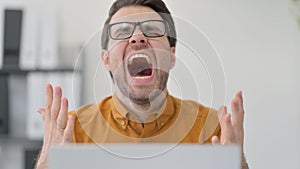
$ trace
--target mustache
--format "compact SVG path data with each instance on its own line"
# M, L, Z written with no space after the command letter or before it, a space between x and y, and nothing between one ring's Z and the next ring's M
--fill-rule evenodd
M126 52L126 55L131 52L134 51L136 51L148 49L150 48L149 45L145 44L138 44L136 45L130 45Z

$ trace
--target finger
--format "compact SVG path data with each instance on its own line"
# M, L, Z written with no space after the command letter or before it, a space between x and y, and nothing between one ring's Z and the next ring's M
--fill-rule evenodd
M41 114L45 113L46 109L44 108L38 108L38 112Z
M243 100L243 96L242 91L237 91L239 92L235 95L238 97L239 103L240 111L244 112L244 107L243 103L244 105Z
M42 116L44 122L45 120L46 110L43 108L39 108L37 112L39 112Z
M46 116L46 121L51 119L51 110L53 98L53 89L51 85L52 84L47 83L46 88L46 102L45 106L46 114L45 118Z
M243 127L244 116L244 112L243 103L242 94L240 90L233 99L231 103L232 115L232 120L233 126L236 126L240 128Z
M233 126L239 126L237 127L241 126L241 125L243 121L242 113L238 110L240 109L239 106L238 100L236 97L232 99L231 104L232 116L232 120Z
M73 141L73 133L74 129L75 121L74 117L71 115L69 115L68 118L68 120L66 128L64 132L64 136L63 143L72 143Z
M233 124L234 132L235 130L236 139L237 143L241 145L243 149L244 137L244 112L243 101L242 92L240 91L236 93L234 105L235 104L237 110L236 111L232 113Z
M66 128L67 122L68 105L68 100L66 98L62 98L61 101L61 107L57 120L57 127L60 129L64 130Z
M221 138L219 139L224 140L223 138L224 138L223 132L224 124L225 113L224 110L225 106L221 106L218 111L218 117L221 129Z
M221 122L224 118L225 112L222 110L226 107L225 106L221 106L218 111L218 117L220 124Z
M213 145L220 144L219 138L217 136L213 136L212 139L212 143Z
M56 123L56 121L58 114L60 110L61 100L62 92L60 87L58 86L57 85L54 89L54 94L52 106L51 111L51 121Z
M235 134L232 126L231 119L231 115L227 113L227 109L225 105L220 111L222 111L222 117L220 121L221 131L221 144L226 144L235 143Z

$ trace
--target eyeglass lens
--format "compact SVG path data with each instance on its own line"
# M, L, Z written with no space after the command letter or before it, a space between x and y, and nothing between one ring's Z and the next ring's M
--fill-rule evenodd
M113 39L123 39L130 38L133 34L135 30L137 23L125 22L120 22L122 23L117 23L112 25L110 28L110 34ZM144 21L139 24L141 30L145 36L150 37L159 37L164 35L165 33L165 26L164 22L160 21Z

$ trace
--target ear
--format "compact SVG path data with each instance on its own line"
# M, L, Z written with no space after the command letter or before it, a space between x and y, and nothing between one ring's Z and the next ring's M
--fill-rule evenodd
M102 60L107 70L110 71L110 67L109 60L108 51L106 50L102 50L101 56L102 54Z
M176 48L175 47L171 47L171 52L170 50L171 54L171 63L170 68L171 70L174 66L176 62L175 51L176 53Z

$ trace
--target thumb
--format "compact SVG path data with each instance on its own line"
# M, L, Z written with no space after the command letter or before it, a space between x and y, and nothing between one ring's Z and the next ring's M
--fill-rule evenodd
M219 138L217 136L213 136L211 140L213 145L220 144Z
M73 143L73 135L75 122L75 118L71 115L69 115L68 118L66 129L65 128L63 139L63 143Z
M45 121L45 116L46 110L43 108L39 108L37 112L41 114L44 121Z

